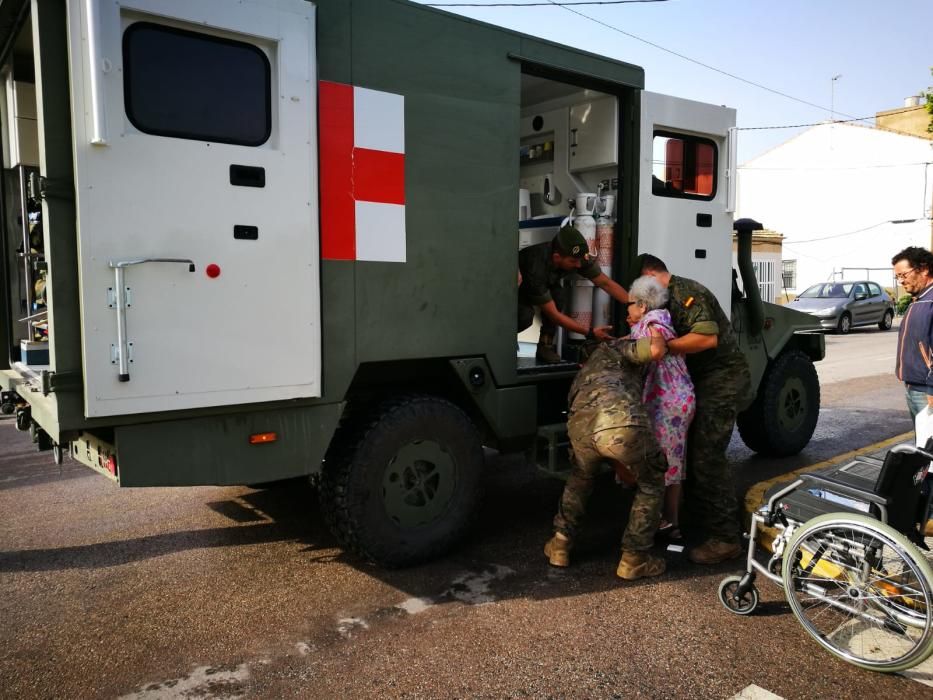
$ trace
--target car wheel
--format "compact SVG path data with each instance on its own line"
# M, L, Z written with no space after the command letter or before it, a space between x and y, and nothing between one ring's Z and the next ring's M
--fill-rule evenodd
M850 315L848 312L844 312L841 316L837 325L837 329L838 333L843 334L847 334L850 332L852 325L852 320Z
M742 440L752 451L772 456L790 456L796 454L806 446L814 431L819 414L820 400L820 388L817 374L810 357L798 350L785 350L769 366L758 389L757 396L753 404L738 416L737 425Z
M892 309L887 309L884 314L881 321L879 323L879 328L882 330L891 330L893 323L894 313Z

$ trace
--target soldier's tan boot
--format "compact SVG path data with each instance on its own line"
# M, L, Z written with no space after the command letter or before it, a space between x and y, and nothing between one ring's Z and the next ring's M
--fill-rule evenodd
M924 529L924 538L933 536L933 519L927 520Z
M550 565L557 567L568 567L570 564L570 551L572 547L572 541L561 533L555 533L553 537L545 544L544 553L548 558Z
M557 351L554 335L541 333L539 337L539 341L537 345L536 356L536 360L545 364L556 364L562 362L562 358Z
M700 545L690 550L688 555L690 560L694 563L708 565L715 564L736 558L742 554L743 550L740 544L736 542L727 542L710 538Z
M652 555L646 552L623 551L622 555L617 568L617 576L626 580L632 580L661 575L666 571L666 563L664 559Z

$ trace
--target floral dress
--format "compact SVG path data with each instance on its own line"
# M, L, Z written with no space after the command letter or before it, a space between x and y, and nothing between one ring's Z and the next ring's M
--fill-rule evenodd
M668 469L665 476L665 485L680 483L684 476L687 433L696 409L694 388L683 356L666 354L660 361L650 364L646 378L643 400L652 417L655 436L668 461ZM665 309L656 309L647 312L631 329L631 338L636 339L650 337L652 328L658 331L666 341L676 337L669 312Z

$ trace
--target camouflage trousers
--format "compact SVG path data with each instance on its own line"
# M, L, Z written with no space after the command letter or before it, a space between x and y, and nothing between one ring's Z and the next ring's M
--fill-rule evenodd
M745 362L693 377L696 399L696 412L688 434L685 494L685 520L692 526L699 528L705 536L728 542L735 542L739 534L739 525L733 473L726 454L737 416L737 401L747 393L750 376Z
M622 542L622 549L626 551L643 551L651 548L660 521L667 461L650 429L634 426L604 430L593 434L571 435L571 457L573 465L570 476L564 489L554 521L554 530L573 539L584 517L588 500L593 491L594 481L602 462L615 460L627 466L637 479L635 494Z

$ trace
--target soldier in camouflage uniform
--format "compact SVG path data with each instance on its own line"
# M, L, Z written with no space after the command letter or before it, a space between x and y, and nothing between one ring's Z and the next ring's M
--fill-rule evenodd
M554 520L555 533L544 549L552 566L567 566L574 536L578 530L602 463L606 461L635 483L635 495L622 541L622 555L616 574L626 580L658 575L665 571L665 560L648 555L660 520L667 461L654 436L649 416L642 400L647 363L664 355L664 341L660 338L645 338L640 340L618 340L598 345L575 378L569 394L570 408L567 426L570 439L573 466Z
M609 327L591 327L565 314L568 293L563 281L574 273L592 281L595 286L605 291L619 303L628 303L627 291L601 271L595 259L590 256L586 240L581 233L570 225L565 225L551 242L528 246L519 252L518 320L517 331L521 332L533 324L536 307L541 311L541 327L536 357L539 362L551 364L563 361L555 344L558 326L579 334L601 340L609 340Z
M662 261L650 254L641 257L641 274L655 277L669 292L669 309L677 338L668 342L669 352L684 354L696 392L696 413L689 431L687 447L685 505L690 519L704 531L705 541L688 553L692 562L712 565L740 555L738 516L732 473L726 454L738 411L738 405L750 392L750 376L747 363L739 348L730 320L712 293L698 282L671 274Z

